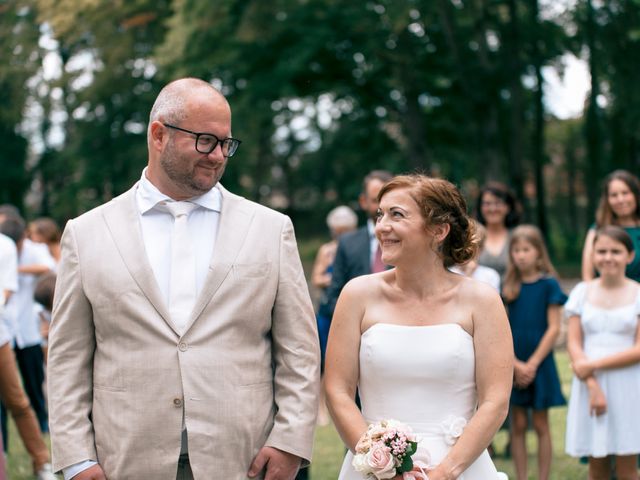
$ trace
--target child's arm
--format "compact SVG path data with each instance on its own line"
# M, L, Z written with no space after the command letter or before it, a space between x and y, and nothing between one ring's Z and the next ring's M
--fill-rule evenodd
M596 380L595 377L591 376L586 379L586 383L589 391L590 403L589 412L591 416L595 415L598 416L606 413L607 409L607 402L605 394Z
M574 363L574 370L580 378L585 378L593 374L594 370L600 370L622 368L640 362L640 322L636 329L635 344L630 348L605 357L594 360L590 360L585 358Z
M528 367L526 363L519 360L515 358L514 369L514 385L519 388L525 388L532 383L535 377L536 370L532 368Z
M561 306L559 305L549 305L547 309L547 318L548 326L534 353L529 358L525 364L527 369L534 374L538 367L553 349L555 343L560 332Z
M588 360L583 349L583 334L581 324L581 320L579 315L571 315L568 320L567 348L572 364L572 369L574 369L575 364L583 361ZM584 379L579 376L579 378Z
M330 248L323 244L318 251L315 259L312 271L311 282L315 287L322 288L328 287L331 283L331 273L327 273L327 269L332 261L332 257Z
M575 365L581 362L588 361L583 349L583 334L579 315L572 315L569 319L568 330L567 347L572 363L572 367L575 373ZM604 393L594 376L590 375L585 378L581 378L576 372L576 376L585 382L588 388L590 399L590 415L601 415L607 412L607 402Z
M18 272L24 274L28 274L39 275L47 273L52 269L48 265L42 264L30 264L28 265L22 265L18 267Z

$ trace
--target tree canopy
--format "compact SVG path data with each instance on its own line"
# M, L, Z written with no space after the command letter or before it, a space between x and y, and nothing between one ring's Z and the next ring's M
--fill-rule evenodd
M617 167L637 172L640 161L640 64L634 60L640 47L640 0L580 1L562 3L539 0L387 0L356 2L329 0L220 0L214 3L202 0L35 0L0 4L0 41L8 55L0 56L0 90L5 106L0 114L2 200L22 205L29 194L32 214L48 214L64 221L124 191L135 181L146 161L146 124L151 104L164 82L183 76L201 77L219 87L233 107L233 134L244 141L238 154L230 160L223 182L235 192L287 211L321 230L325 211L336 204L354 202L365 172L378 167L397 172L419 170L456 181L472 200L479 184L491 179L508 182L525 202L528 221L539 224L551 237L577 238L590 222L601 175ZM568 54L588 61L592 84L582 117L569 120L554 119L545 100L544 69L553 68L562 76ZM569 257L576 252L569 246L563 250ZM42 67L55 61L58 68Z

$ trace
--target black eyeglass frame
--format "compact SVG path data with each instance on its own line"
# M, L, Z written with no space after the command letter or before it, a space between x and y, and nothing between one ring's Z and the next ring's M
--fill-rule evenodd
M163 126L190 134L195 135L195 148L198 153L209 154L220 144L224 156L228 158L233 156L242 142L236 138L228 137L220 139L214 134L206 132L196 132L170 124L162 122ZM202 151L198 146L199 140L201 136L212 137L215 141L209 150ZM228 156L224 154L225 148L225 142L227 145Z

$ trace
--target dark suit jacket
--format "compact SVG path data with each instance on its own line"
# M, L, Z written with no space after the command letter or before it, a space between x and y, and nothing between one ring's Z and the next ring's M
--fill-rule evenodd
M366 225L354 231L344 234L339 238L337 251L333 266L332 279L331 283L326 292L326 298L320 307L320 313L326 315L331 319L338 298L341 291L348 281L360 275L371 274L371 253L369 232Z

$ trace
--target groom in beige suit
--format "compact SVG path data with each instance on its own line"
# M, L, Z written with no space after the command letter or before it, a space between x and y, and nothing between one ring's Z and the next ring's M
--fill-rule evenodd
M231 136L231 110L224 96L204 81L188 78L175 81L162 88L151 112L148 133L149 159L139 182L125 194L69 222L64 232L49 347L48 380L50 422L54 468L73 480L247 479L292 480L301 464L310 461L319 387L319 353L313 313L290 218L226 191L218 182L240 142Z

